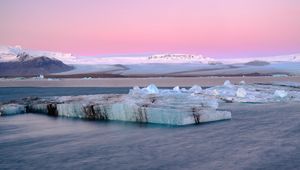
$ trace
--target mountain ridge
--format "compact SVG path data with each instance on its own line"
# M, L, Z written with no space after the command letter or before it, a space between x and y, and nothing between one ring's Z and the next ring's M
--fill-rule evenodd
M32 54L25 50L22 50L22 48L13 48L9 47L5 49L5 48L2 47L0 53L0 76L6 76L10 77L21 76L36 76L42 74L48 74L61 72L68 71L73 69L73 66L70 66L65 64L61 61L51 55L50 56L45 53L44 54L46 55L36 55L39 53Z

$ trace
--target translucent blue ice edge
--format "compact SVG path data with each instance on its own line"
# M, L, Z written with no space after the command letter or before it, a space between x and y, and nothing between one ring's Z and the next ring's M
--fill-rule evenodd
M3 115L8 115L26 113L32 113L45 114L53 116L60 116L65 117L85 119L94 120L109 120L122 121L144 123L151 123L173 125L184 125L197 124L207 122L229 119L231 119L231 113L226 111L219 111L212 109L192 110L194 109L184 111L176 109L166 108L144 107L146 106L138 107L135 105L131 105L120 103L109 105L84 105L77 103L72 103L54 104L56 103L46 104L22 105L14 106L14 108L8 108L2 110Z
M0 111L1 115L8 115L26 113L32 113L45 114L53 116L58 116L94 120L107 120L122 121L144 123L150 123L172 125L188 125L221 120L231 119L231 113L227 111L217 111L218 104L217 100L208 96L206 98L202 95L193 95L190 93L171 93L145 94L128 94L122 95L110 94L75 96L52 97L35 99L28 99L19 103L13 103L2 105Z

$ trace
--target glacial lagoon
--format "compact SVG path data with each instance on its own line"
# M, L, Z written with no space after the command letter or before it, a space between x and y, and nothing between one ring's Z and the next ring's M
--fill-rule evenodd
M89 169L95 167L102 169L121 169L135 169L243 169L297 169L300 165L299 161L300 156L299 131L300 107L297 102L285 102L278 104L268 104L226 103L220 104L219 109L231 111L233 120L222 121L197 125L191 125L182 127L150 124L143 124L109 121L92 121L34 114L23 114L11 116L0 117L0 163L1 169L21 169L28 166L34 169L49 169L66 168L73 169L79 166L83 169ZM71 93L79 95L95 94L95 90L101 94L106 92L107 88L86 88L82 89L72 88L55 89L47 88L29 88L20 96L11 91L23 90L16 88L0 88L1 95L10 100L38 93L40 96L67 95ZM128 93L129 88L120 89L114 88L111 93Z

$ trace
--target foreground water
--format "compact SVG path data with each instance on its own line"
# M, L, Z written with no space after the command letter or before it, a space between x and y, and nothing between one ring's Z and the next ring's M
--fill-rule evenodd
M185 127L176 127L115 122L84 121L75 119L57 118L40 115L30 114L0 117L0 169L89 169L93 168L100 169L298 169L300 165L300 106L296 103L282 103L265 105L233 104L221 106L221 109L232 110L233 120ZM23 91L22 96L30 95L35 93L41 95L56 95L78 94L78 88L50 89L45 88L41 89L30 88L25 90L13 89L17 91ZM93 89L86 88L79 94L88 94L96 92L102 93L108 89L99 88ZM6 100L18 98L18 93L6 94ZM124 89L113 89L115 93L122 93ZM1 94L8 92L8 87L4 90L0 88Z

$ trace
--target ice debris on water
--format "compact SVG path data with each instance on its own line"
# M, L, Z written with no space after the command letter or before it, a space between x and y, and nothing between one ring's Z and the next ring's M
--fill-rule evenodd
M223 85L226 87L232 88L233 86L233 84L228 80L226 80Z
M181 88L181 89L182 92L186 92L189 91L185 88Z
M201 93L202 91L202 87L198 85L193 85L189 90L189 92L196 93Z
M159 89L153 84L143 88L136 86L129 90L129 94L104 94L96 95L74 96L48 97L37 99L31 99L23 100L18 103L11 103L0 105L0 112L2 115L17 114L26 112L31 113L43 113L54 116L60 116L98 120L114 120L135 122L148 123L156 123L172 125L179 125L196 124L200 123L220 120L231 119L231 112L218 110L219 103L230 102L265 103L289 101L300 101L300 88L285 86L254 84L248 84L242 83L235 85L230 83L230 81L225 81L223 85L211 87L203 89L199 86L195 85L188 90L182 89L178 86L171 89Z
M206 95L209 95L214 96L220 100L222 103L222 101L227 102L236 102L257 103L267 103L287 101L300 101L300 89L292 86L281 86L269 84L244 84L234 85L230 83L228 82L230 81L225 81L223 85L221 86L215 86L205 89L202 93Z
M159 89L153 84L151 84L146 87L141 89L140 87L136 86L133 87L133 89L130 89L129 94L131 95L146 94L157 94L159 93Z
M175 86L173 89L173 91L177 92L181 92L181 90L179 86Z
M150 85L146 87L146 92L149 94L158 94L159 92L158 88L155 86L157 85L151 84Z

